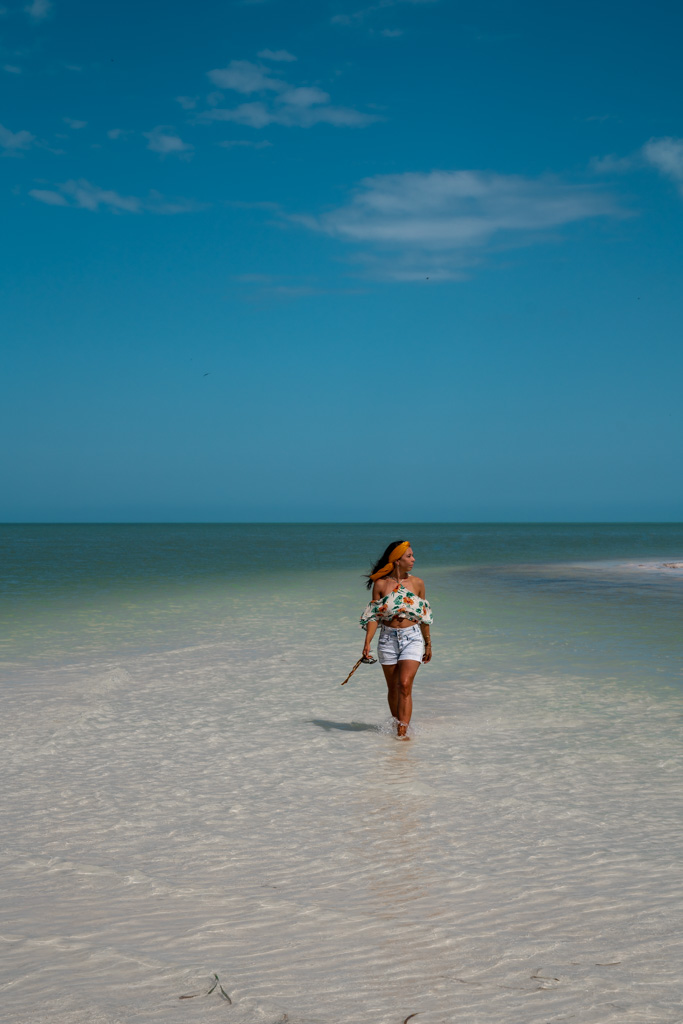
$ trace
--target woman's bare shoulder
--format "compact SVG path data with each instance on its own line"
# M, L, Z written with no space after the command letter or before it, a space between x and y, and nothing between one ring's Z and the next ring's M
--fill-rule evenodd
M386 579L380 578L374 582L372 592L374 601L384 596L392 589Z
M411 576L410 580L410 584L415 593L419 596L423 598L425 591L425 586L424 581L420 578L415 576Z

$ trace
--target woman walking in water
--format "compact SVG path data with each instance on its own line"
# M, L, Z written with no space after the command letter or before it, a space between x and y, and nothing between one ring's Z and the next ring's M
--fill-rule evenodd
M408 740L407 731L412 713L412 688L414 679L421 662L427 664L432 658L430 627L433 620L430 606L425 597L425 588L422 580L412 575L415 558L409 541L396 541L389 545L374 566L367 579L367 589L372 588L372 599L361 616L361 627L367 631L363 654L364 659L371 657L370 646L379 624L381 628L378 644L378 658L383 669L388 689L388 702L392 716L397 720L397 736Z

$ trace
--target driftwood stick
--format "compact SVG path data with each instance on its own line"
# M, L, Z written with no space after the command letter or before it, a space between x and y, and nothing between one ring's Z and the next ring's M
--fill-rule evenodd
M349 674L346 678L340 685L345 685L358 668L364 659L361 657L356 663Z

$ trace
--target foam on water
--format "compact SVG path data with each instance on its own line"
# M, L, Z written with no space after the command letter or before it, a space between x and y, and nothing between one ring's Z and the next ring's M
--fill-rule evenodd
M398 743L390 730L380 666L362 666L347 686L339 685L360 652L356 617L364 598L330 570L281 586L298 601L288 610L271 597L260 615L258 592L207 622L216 592L191 596L191 641L174 632L165 646L122 643L126 656L113 659L85 640L72 660L26 660L8 670L0 738L4 835L1 863L3 911L0 1013L15 1024L226 1021L230 1024L400 1024L412 1013L417 1024L560 1024L680 1024L683 886L680 852L682 691L641 675L646 655L632 644L621 668L611 646L600 663L594 634L579 616L574 647L551 645L570 608L562 597L529 598L535 632L515 604L527 570L510 570L493 600L497 570L464 577L449 599L453 569L433 572L435 662L417 673L413 742ZM578 670L587 651L599 667L590 674ZM216 973L231 1002L212 989ZM157 613L134 623L137 637ZM530 650L545 638L544 658ZM535 566L540 579L558 574Z

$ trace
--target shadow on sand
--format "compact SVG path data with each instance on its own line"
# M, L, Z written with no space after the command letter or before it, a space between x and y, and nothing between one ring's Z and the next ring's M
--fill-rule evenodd
M377 731L377 726L369 724L356 722L338 722L316 719L308 720L309 724L313 724L326 731L338 730L343 731L353 731L357 732L364 731Z

